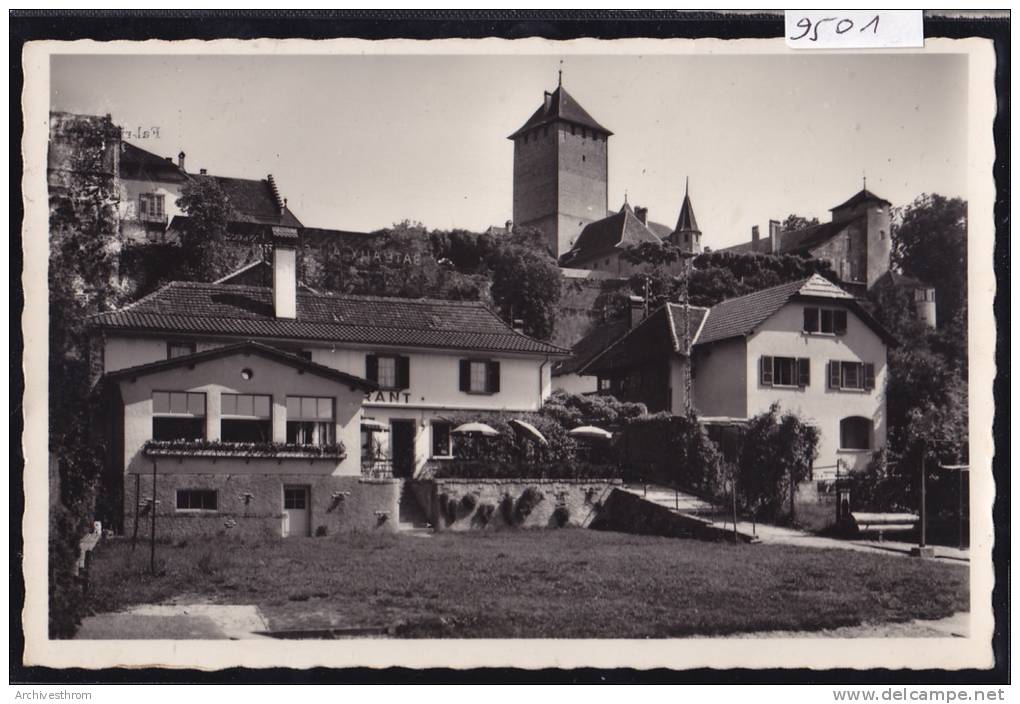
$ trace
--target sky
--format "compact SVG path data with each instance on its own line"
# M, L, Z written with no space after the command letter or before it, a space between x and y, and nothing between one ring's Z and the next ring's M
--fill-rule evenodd
M866 173L868 189L900 206L924 192L966 197L967 58L949 54L801 54L797 55L603 56L228 56L54 56L51 66L51 110L108 115L127 131L157 127L159 136L127 140L165 157L185 150L188 171L261 179L271 172L290 207L306 226L368 231L410 219L434 229L462 228L479 231L512 218L513 144L505 137L521 126L542 102L543 91L555 89L562 58L564 87L595 119L615 133L609 140L609 208L618 209L624 201L649 208L649 219L675 225L687 178L704 245L715 248L750 240L750 226L795 213L828 221L828 210L858 192Z

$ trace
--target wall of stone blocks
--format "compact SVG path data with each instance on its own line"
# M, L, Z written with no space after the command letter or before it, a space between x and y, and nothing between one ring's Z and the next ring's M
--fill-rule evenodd
M194 536L240 535L246 537L281 537L283 522L283 485L309 486L312 535L332 535L356 532L393 532L397 531L399 498L401 485L399 480L371 480L348 476L312 476L305 474L165 474L156 477L156 539L173 541ZM128 475L124 495L124 534L129 537L134 533L136 496L139 504L138 536L147 540L151 530L151 518L146 503L152 494L152 475ZM217 511L177 511L176 506L176 489L211 489L217 491Z
M586 527L598 514L607 497L622 482L616 479L562 480L548 479L435 479L414 482L412 491L437 531L493 530L511 528ZM527 491L537 496L537 502L525 517L517 512Z

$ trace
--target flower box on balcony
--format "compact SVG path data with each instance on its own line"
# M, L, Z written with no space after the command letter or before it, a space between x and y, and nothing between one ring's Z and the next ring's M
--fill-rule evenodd
M243 443L197 440L174 440L172 441L147 441L143 453L150 457L196 457L219 458L266 459L278 460L293 459L313 460L322 459L341 461L347 456L343 444L323 445L305 445L282 443Z

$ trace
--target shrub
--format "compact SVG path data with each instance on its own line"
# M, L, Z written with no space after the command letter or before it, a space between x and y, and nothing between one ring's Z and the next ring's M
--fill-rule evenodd
M562 528L568 524L570 515L569 510L565 505L558 505L554 511L552 516L554 524L558 527Z
M618 446L624 462L630 470L643 476L650 475L692 492L707 496L720 496L723 483L723 459L720 450L694 416L675 416L665 413L631 419L625 426Z
M544 499L544 495L539 491L532 487L527 487L517 501L514 508L513 515L515 525L519 525L523 524L533 511L536 506Z
M794 413L788 411L779 416L779 403L774 403L769 410L750 419L743 437L738 466L738 495L742 498L745 508L750 510L757 519L776 520L782 513L798 482L803 481L810 475L810 468L816 456L819 437L818 429L805 423ZM790 518L794 518L791 504Z
M647 407L641 403L623 402L610 395L601 394L595 395L587 395L571 394L558 389L546 400L540 414L555 421L565 428L569 429L588 424L600 427L614 426L648 414Z
M514 523L514 499L508 494L504 494L500 502L499 507L501 515L505 524L511 527Z
M474 523L484 528L490 523L495 510L495 506L491 504L485 503L478 506L473 518Z

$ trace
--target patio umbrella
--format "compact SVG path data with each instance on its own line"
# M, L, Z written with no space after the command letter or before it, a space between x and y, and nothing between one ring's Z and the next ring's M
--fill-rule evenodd
M533 440L544 446L548 445L548 441L535 426L525 421L513 419L509 422Z
M366 418L361 421L361 429L364 431L384 431L389 429L389 426L374 419Z
M570 436L595 439L612 439L612 433L594 426L581 426L568 431Z
M477 435L489 437L501 435L500 433L490 426L479 422L470 422L461 425L453 429L450 433L465 435Z

